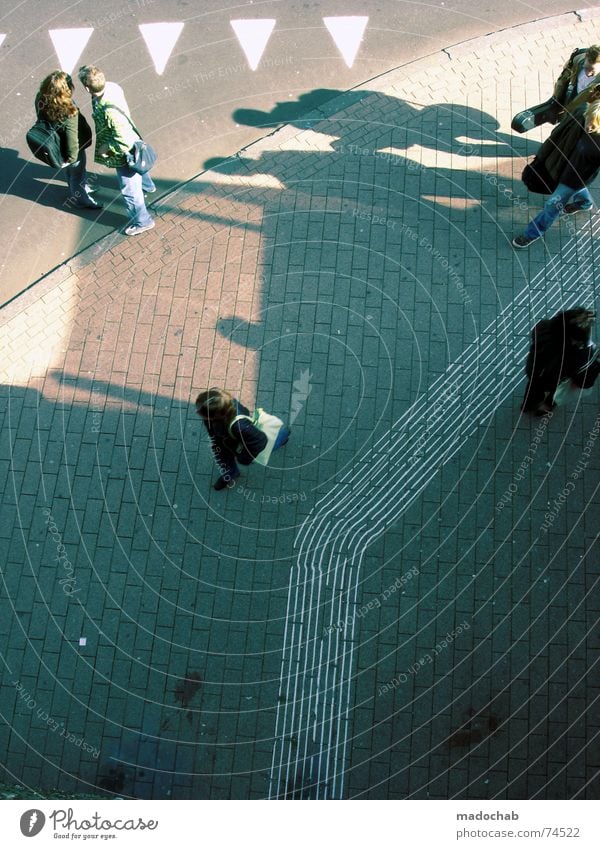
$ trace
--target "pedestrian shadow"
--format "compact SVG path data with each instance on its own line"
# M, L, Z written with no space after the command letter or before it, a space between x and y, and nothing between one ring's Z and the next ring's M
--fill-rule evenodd
M10 776L28 785L33 774L39 775L34 791L86 794L107 793L134 798L202 797L210 770L201 733L202 693L189 689L190 674L214 687L221 673L211 667L207 626L212 614L197 598L205 592L227 606L233 596L231 586L202 574L198 564L211 568L199 537L204 512L196 491L211 491L212 465L208 448L199 451L202 425L187 401L178 402L169 395L57 369L48 370L43 393L34 386L0 385L0 420L11 423L0 431L0 458L12 457L1 502L0 552L3 568L0 619L12 632L2 664L4 685L0 694L0 714L11 719L0 743L0 761ZM164 459L174 446L186 462L169 464L178 474L167 471ZM154 615L179 621L179 627L155 629ZM120 717L107 707L107 698L112 706L128 704ZM186 643L179 628L184 621L190 630ZM183 741L186 765L176 751ZM28 441L23 463L16 458ZM163 584L167 573L173 592Z
M355 91L344 91L332 89L315 89L299 95L296 101L289 101L279 102L268 112L257 110L242 108L235 110L232 114L232 119L236 124L267 129L280 127L285 124L304 129L311 120L309 113L315 112L311 119L325 116L326 104L330 104L335 99L335 109L338 110L360 102L369 92Z
M329 118L335 120L342 110L349 110L350 114L345 125L346 131L352 131L353 124L365 121L364 114L361 118L361 106L377 117L368 124L376 124L383 132L388 126L393 132L392 141L395 148L404 149L412 144L411 135L418 131L420 144L465 156L478 156L483 154L498 157L524 156L533 152L539 145L529 139L501 131L497 118L478 109L461 104L443 103L423 105L417 102L411 102L370 90L350 91L346 92L330 89L316 89L299 95L296 101L278 102L270 112L248 109L237 109L232 114L232 120L237 124L268 129L289 125L301 130L313 128L316 123ZM471 139L468 144L462 139L465 135ZM417 123L417 129L408 127Z
M270 149L267 140L258 143L258 158L251 151L231 157L213 157L204 163L209 172L183 190L183 194L199 191L210 197L239 200L262 210L264 280L260 281L262 303L266 308L285 300L286 262L280 258L291 253L279 243L294 239L293 216L297 220L298 243L305 241L300 234L318 230L315 222L324 215L327 221L321 246L310 240L310 258L320 251L367 250L370 233L383 253L395 257L395 269L401 279L428 265L432 277L448 276L450 257L440 254L436 241L438 227L462 240L471 229L497 227L508 244L513 234L513 218L527 219L528 193L511 173L515 159L520 173L522 158L537 150L537 142L502 132L496 116L461 104L433 104L421 108L416 104L371 91L340 94L332 90L315 90L300 96L295 103L279 103L268 113L237 109L235 120L273 128L286 119L305 134L287 151L285 142ZM220 316L217 327L224 337L257 351L266 342L259 323L252 323L245 315ZM455 283L464 304L471 284L480 281L463 271L459 257L453 262ZM335 271L335 263L315 264L309 270L322 277L326 268ZM497 161L506 162L502 175L497 177ZM318 209L311 196L326 199ZM482 254L486 254L491 243L482 242ZM211 186L210 170L219 176ZM204 216L191 207L186 214ZM417 238L426 240L420 247L414 244ZM308 288L297 291L301 300ZM272 188L260 179L272 180ZM239 227L255 226L243 221ZM315 101L319 108L308 111Z
M65 175L57 170L36 161L22 159L17 150L0 147L0 194L17 197L39 205L72 214L83 219L87 222L94 221L106 228L115 229L123 226L128 221L125 212L122 208L122 202L114 176L108 172L99 174L88 170L89 182L97 193L96 198L105 204L101 211L76 207L68 202L68 188ZM172 181L157 181L157 195L174 187Z
M5 195L11 195L43 205L58 208L62 208L66 211L74 213L87 213L91 211L77 209L65 203L68 193L65 176L59 171L36 161L25 160L20 157L18 151L8 148L0 147L0 192ZM94 183L102 189L114 188L108 175L95 175L90 174ZM63 185L56 185L53 181L58 181Z

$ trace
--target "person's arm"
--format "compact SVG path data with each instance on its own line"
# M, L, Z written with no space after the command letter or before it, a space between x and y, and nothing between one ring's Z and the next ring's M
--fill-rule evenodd
M78 112L76 114L70 117L64 122L63 126L66 142L66 162L70 164L77 161L79 158L79 146L78 123Z
M570 101L567 107L568 112L573 113L580 107L586 105L593 100L597 99L600 88L600 79L597 77L591 84Z
M238 451L236 453L238 461L243 465L249 465L255 458L267 445L267 436L261 431L253 425L250 421L244 419L235 423L231 429L231 434L233 438L239 441Z

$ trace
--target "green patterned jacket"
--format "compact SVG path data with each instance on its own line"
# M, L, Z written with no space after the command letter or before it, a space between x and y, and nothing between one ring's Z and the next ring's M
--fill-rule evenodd
M113 168L119 167L126 164L125 154L130 150L134 142L139 139L139 135L135 132L126 112L110 102L105 102L102 98L93 101L93 115L96 131L95 162Z

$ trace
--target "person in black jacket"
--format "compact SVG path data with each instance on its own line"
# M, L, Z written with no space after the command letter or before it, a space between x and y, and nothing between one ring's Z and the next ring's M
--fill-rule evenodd
M197 395L196 401L196 411L203 420L211 439L214 458L222 474L213 485L216 490L233 487L240 473L237 463L249 466L267 445L267 436L247 419L233 420L238 416L250 416L250 410L227 392L217 387L213 387ZM289 439L290 429L284 426L280 430L273 451L285 444Z
M591 329L595 320L595 312L585 307L578 306L558 314L551 319L538 322L532 332L532 340L525 371L529 379L521 409L525 412L540 416L550 413L555 405L554 396L560 382L568 378L578 386L587 385L579 379L595 356L595 347L591 342Z
M87 180L85 148L91 145L92 139L91 129L73 100L74 87L70 76L62 71L54 71L43 80L35 98L35 107L37 117L45 120L57 127L61 140L61 151L64 158L64 166L69 187L70 196L68 202L72 206L79 208L95 209L99 210L103 207L91 197L91 190Z
M572 152L568 156L564 156L564 166L561 171L557 187L547 200L541 212L529 222L523 234L515 237L512 242L513 246L519 249L524 249L543 235L561 214L570 214L591 209L593 205L592 197L587 187L594 181L600 170L600 86L597 86L591 102L586 108L578 139Z

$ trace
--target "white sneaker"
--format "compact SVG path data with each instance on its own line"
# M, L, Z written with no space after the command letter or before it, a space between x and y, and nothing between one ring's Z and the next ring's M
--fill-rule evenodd
M130 225L124 229L124 233L129 236L139 235L140 234L155 227L155 221L151 220L148 224L144 225Z

